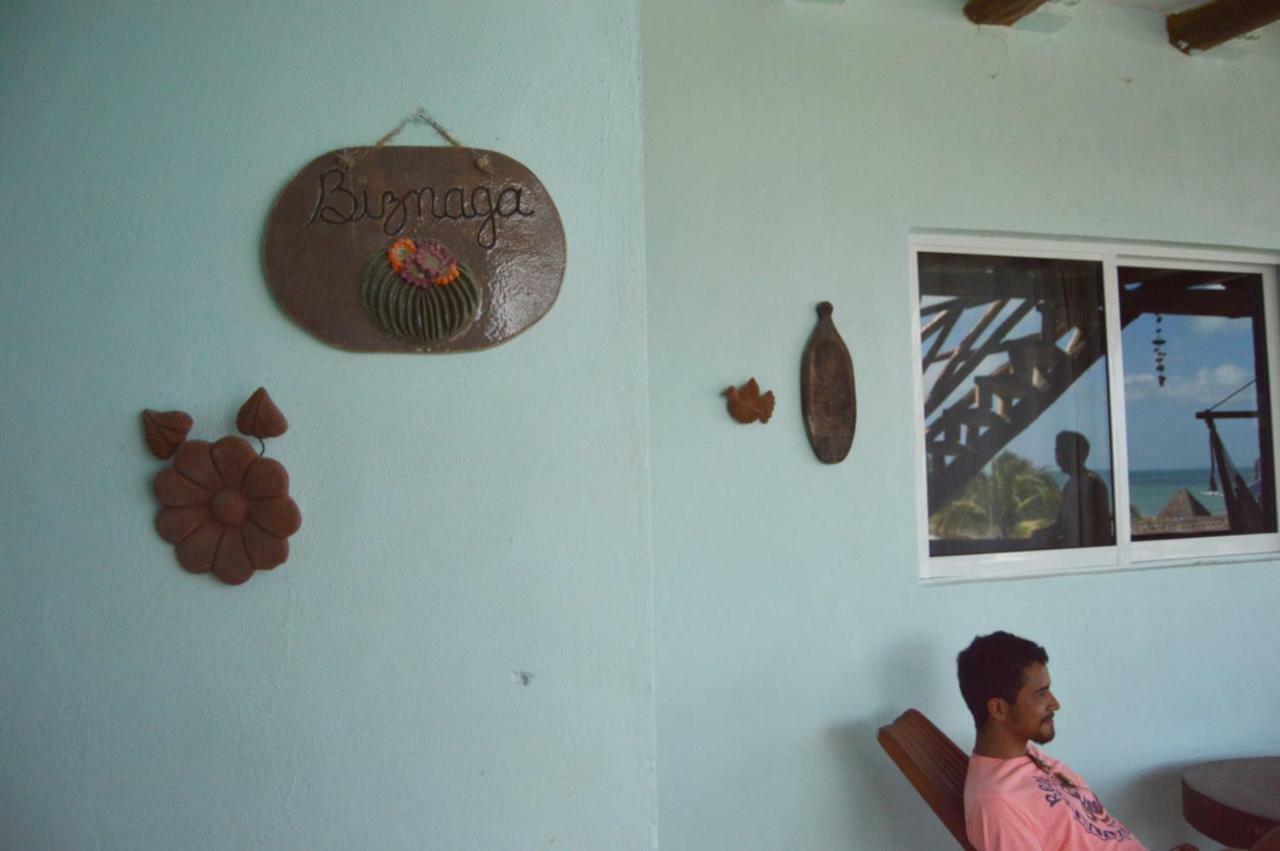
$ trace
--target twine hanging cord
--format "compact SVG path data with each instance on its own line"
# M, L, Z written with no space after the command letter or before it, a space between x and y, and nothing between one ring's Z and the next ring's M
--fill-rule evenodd
M488 155L463 145L442 125L425 111L424 107L419 107L416 111L405 117L392 129L374 143L373 148L380 148L391 142L410 124L420 124L431 128L452 146L459 148L468 148L471 152L476 169L490 174L490 161ZM359 156L347 148L338 153L338 160L349 170Z
M1252 385L1256 383L1256 378L1249 381L1211 407L1206 410L1211 412Z

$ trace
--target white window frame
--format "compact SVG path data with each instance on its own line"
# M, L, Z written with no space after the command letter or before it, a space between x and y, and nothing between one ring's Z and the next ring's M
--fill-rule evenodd
M1119 266L1154 266L1160 268L1243 272L1262 276L1265 338L1270 390L1273 456L1280 460L1280 319L1276 287L1280 254L1245 250L1195 248L1109 241L929 233L916 233L908 238L911 321L919 577L925 583L976 581L1245 561L1280 554L1280 533L1131 542L1129 511L1115 511L1116 542L1114 546L950 556L930 556L929 543L923 373L921 369L919 254L930 252L1091 261L1102 263L1103 272L1114 505L1129 505L1129 478L1124 395L1124 353L1121 347L1118 271Z

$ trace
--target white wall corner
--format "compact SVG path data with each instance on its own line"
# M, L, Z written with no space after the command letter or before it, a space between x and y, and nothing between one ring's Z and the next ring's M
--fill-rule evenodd
M1050 34L1055 33L1064 28L1070 23L1081 0L1049 0L1036 10L1018 21L1012 26L1015 30Z
M1242 58L1248 54L1263 40L1265 28L1261 28L1241 35L1207 51L1192 50L1189 55L1196 57L1206 57L1226 61L1234 61Z

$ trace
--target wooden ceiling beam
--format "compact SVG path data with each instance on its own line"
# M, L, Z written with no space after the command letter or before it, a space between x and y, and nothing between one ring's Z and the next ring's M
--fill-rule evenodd
M1216 292L1186 291L1170 293L1142 291L1121 293L1120 304L1122 315L1135 317L1141 314L1185 315L1190 316L1238 318L1251 316L1256 302L1246 294L1240 294L1223 291Z
M1166 26L1170 43L1182 52L1205 51L1280 19L1280 0L1212 0L1204 5L1166 16Z
M964 8L965 16L975 24L1010 26L1042 5L1047 0L968 0Z
M1229 289L1238 289L1240 284L1245 284L1258 279L1257 275L1232 272L1156 269L1136 267L1120 267L1119 272L1119 282L1123 287L1138 284L1147 285L1148 289L1158 289L1170 290L1217 285Z

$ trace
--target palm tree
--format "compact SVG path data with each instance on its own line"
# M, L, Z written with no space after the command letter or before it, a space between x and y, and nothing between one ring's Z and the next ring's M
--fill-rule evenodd
M992 464L994 524L1001 538L1026 537L1036 528L1051 523L1059 514L1061 494L1057 484L1047 470L1035 467L1029 460L1007 451L1000 454Z
M1036 529L1049 525L1058 516L1060 503L1059 487L1047 469L1035 467L1028 459L1006 450L989 465L989 472L980 472L971 478L960 495L930 517L930 531L934 536L942 538L995 538L1008 539L1029 537Z
M990 537L990 483L985 473L979 472L971 480L962 492L930 517L930 533L935 537L945 539Z

